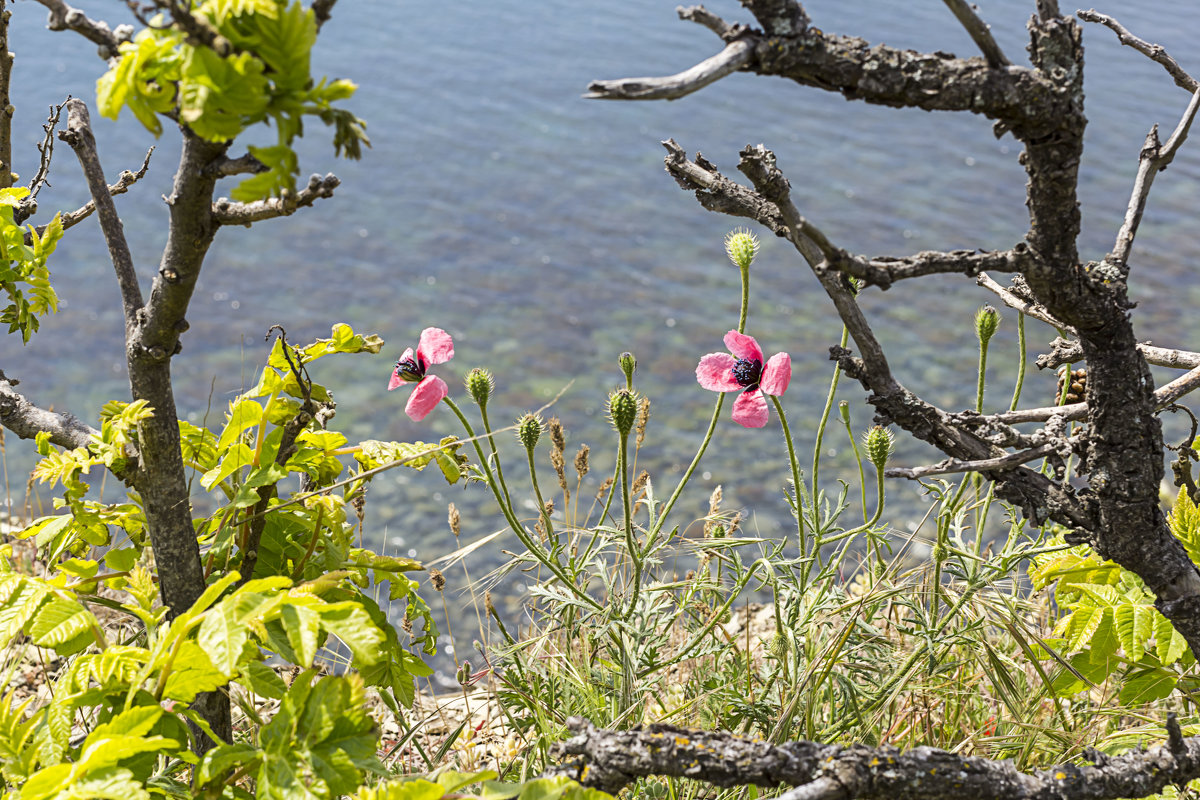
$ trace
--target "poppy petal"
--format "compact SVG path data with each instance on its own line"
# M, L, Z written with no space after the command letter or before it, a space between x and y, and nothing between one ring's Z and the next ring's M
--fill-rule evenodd
M724 342L727 348L739 359L748 359L763 362L764 355L756 340L751 336L739 333L735 330L731 330L724 336Z
M764 393L776 396L783 395L788 387L791 375L791 367L790 356L786 353L776 353L768 361L763 371L760 381L760 387Z
M696 369L696 378L702 387L713 391L724 392L735 391L741 388L734 378L731 371L736 362L733 357L725 353L711 353L702 357Z
M442 379L436 376L430 375L421 380L414 389L406 405L405 410L409 417L415 421L421 421L448 393L448 386Z
M450 360L454 355L454 348L452 339L449 334L439 328L431 327L425 329L422 333L416 350L418 358L422 361L424 366L444 363Z
M391 391L405 384L406 382L399 374L399 370L397 369L393 371L388 386L388 391Z
M760 428L765 426L768 419L768 412L766 398L760 390L754 389L740 394L733 405L732 416L733 420L744 427L753 428Z

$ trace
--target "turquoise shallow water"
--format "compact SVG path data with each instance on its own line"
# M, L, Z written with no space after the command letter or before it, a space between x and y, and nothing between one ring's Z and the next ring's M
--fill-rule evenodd
M713 398L693 384L694 364L737 322L738 278L722 254L721 237L738 222L706 213L662 172L660 140L671 136L736 176L737 151L749 142L774 148L803 212L846 248L869 254L1012 245L1026 230L1022 174L1012 139L996 140L982 118L870 107L775 79L736 75L677 103L614 104L579 99L590 79L676 72L715 52L719 43L706 29L675 19L674 3L616 0L591 5L565 0L460 4L343 0L322 36L316 70L361 84L352 106L369 122L374 146L362 162L335 162L323 131L312 125L302 149L302 170L337 173L343 182L335 199L284 220L221 232L198 286L182 355L175 361L180 407L193 420L217 410L258 370L266 327L281 322L296 341L324 335L339 320L388 339L385 354L322 365L315 378L336 390L339 426L353 438L428 439L456 431L451 415L438 411L418 426L402 415L403 395L384 391L392 360L429 324L455 336L458 357L439 371L454 388L472 365L488 366L499 378L492 418L507 421L576 381L555 410L567 423L572 445L591 444L596 475L612 444L601 411L604 396L620 379L614 359L623 349L637 353L640 386L653 397L655 413L641 461L664 489L692 453ZM53 265L65 307L26 348L10 337L0 345L0 365L34 401L93 419L104 399L125 397L118 295L98 229L90 222L70 232ZM1109 248L1123 212L1140 145L1151 123L1171 129L1188 100L1157 65L1117 45L1108 30L1086 27L1089 128L1082 187L1085 254L1098 258ZM966 279L945 278L868 294L864 301L896 357L900 379L932 400L956 409L970 405L974 390L971 315L987 298ZM1199 243L1194 224L1200 149L1189 145L1157 183L1137 249L1134 281L1141 335L1165 346L1196 343ZM786 401L801 451L807 452L830 372L825 354L840 330L808 269L783 244L769 239L755 265L750 330L769 352L790 351L795 373ZM18 173L33 174L44 107L70 93L89 98L102 65L80 37L46 32L41 7L23 2L14 9ZM453 549L444 503L465 507L464 538L485 535L500 525L480 489L449 489L434 476L394 473L375 482L368 507L368 532L385 548L429 560ZM759 533L779 534L789 525L781 493L786 455L778 436L724 424L682 512L681 524L703 513L710 489L721 482L729 505L747 508ZM164 195L178 154L169 134L157 143L131 119L98 122L98 140L108 173L138 165L148 146L158 144L147 179L117 202L147 285L164 237ZM941 3L826 2L805 4L818 26L900 46L972 54L973 47ZM1100 8L1171 51L1195 72L1200 16L1191 2L1122 2ZM1032 3L1011 1L980 4L1009 58L1021 60ZM87 197L69 149L60 147L42 209L75 208ZM1007 402L1016 326L1008 315L993 346L994 401ZM8 473L17 494L33 448L9 438ZM896 527L903 528L923 510L914 492L894 486ZM843 386L860 430L870 423L860 391ZM844 433L833 430L827 443L844 475L847 463ZM919 446L904 442L897 459L913 464L933 457ZM1053 378L1032 375L1028 396L1050 395ZM496 547L474 557L480 573L503 558ZM709 5L730 19L747 19L736 2ZM112 5L91 3L92 15L116 13ZM1031 323L1031 345L1047 337Z

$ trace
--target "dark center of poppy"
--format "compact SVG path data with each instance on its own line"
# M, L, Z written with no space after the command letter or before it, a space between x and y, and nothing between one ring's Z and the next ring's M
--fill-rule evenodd
M762 370L762 363L760 360L743 358L738 360L732 368L732 374L735 380L741 387L750 388L757 386L760 381Z
M419 382L425 375L425 367L415 358L409 358L398 361L396 365L395 370L401 379L410 382Z

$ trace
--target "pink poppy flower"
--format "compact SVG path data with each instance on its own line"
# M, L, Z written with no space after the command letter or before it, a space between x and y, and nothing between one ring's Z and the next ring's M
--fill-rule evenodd
M415 353L412 348L407 348L397 362L388 385L389 392L407 383L417 383L405 407L406 413L415 421L421 421L448 393L447 384L439 377L425 374L428 366L448 362L455 355L451 336L440 328L430 327L422 332Z
M697 380L703 388L720 392L741 391L733 406L733 420L745 427L759 428L765 426L768 418L767 402L764 395L781 396L786 391L791 377L790 356L786 353L776 353L764 364L764 354L754 338L731 329L724 338L724 343L733 354L713 353L703 356L696 370Z

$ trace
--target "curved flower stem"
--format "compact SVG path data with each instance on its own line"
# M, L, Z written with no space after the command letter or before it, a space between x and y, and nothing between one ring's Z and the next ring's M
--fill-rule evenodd
M812 494L813 504L817 503L819 489L818 485L820 453L825 428L832 408L841 374L840 366L836 366L834 371L826 401L817 429L813 455L812 478ZM848 329L843 326L839 347L845 348L848 342Z
M772 401L779 416L788 451L789 462L791 467L797 508L796 516L798 528L798 541L802 557L807 556L806 547L804 518L800 500L801 494L801 481L797 458L784 409L778 397L773 395L767 395Z
M534 449L531 447L527 449L528 466L532 484L538 504L539 512L541 516L548 540L554 542L555 547L558 544L551 519L545 505L538 481L534 457Z
M634 537L633 528L633 518L627 464L627 434L619 434L618 463L619 474L618 481L623 507L625 540L629 557L633 562L634 571L629 605L625 617L630 618L636 609L640 591L640 583L642 575L642 557Z
M503 475L501 463L488 417L486 408L486 404L481 404L480 409L481 417L491 452L495 467L496 476L502 490L506 502L511 508L511 499Z
M1026 373L1027 358L1025 332L1025 314L1018 313L1017 325L1018 341L1018 371L1013 396L1010 403L1009 410L1011 411L1016 409L1021 394Z
M511 528L528 551L554 574L572 594L599 612L605 608L578 586L563 569L560 563L546 554L539 544L531 538L517 519L510 505L506 503L503 495L470 423L458 407L448 396L442 401L451 408L466 431L480 460L480 468L484 473L486 481Z
M822 538L817 546L822 546L850 538L869 529L879 522L882 515L885 503L884 476L882 471L876 469L876 494L877 506L873 515L862 525L827 538Z

